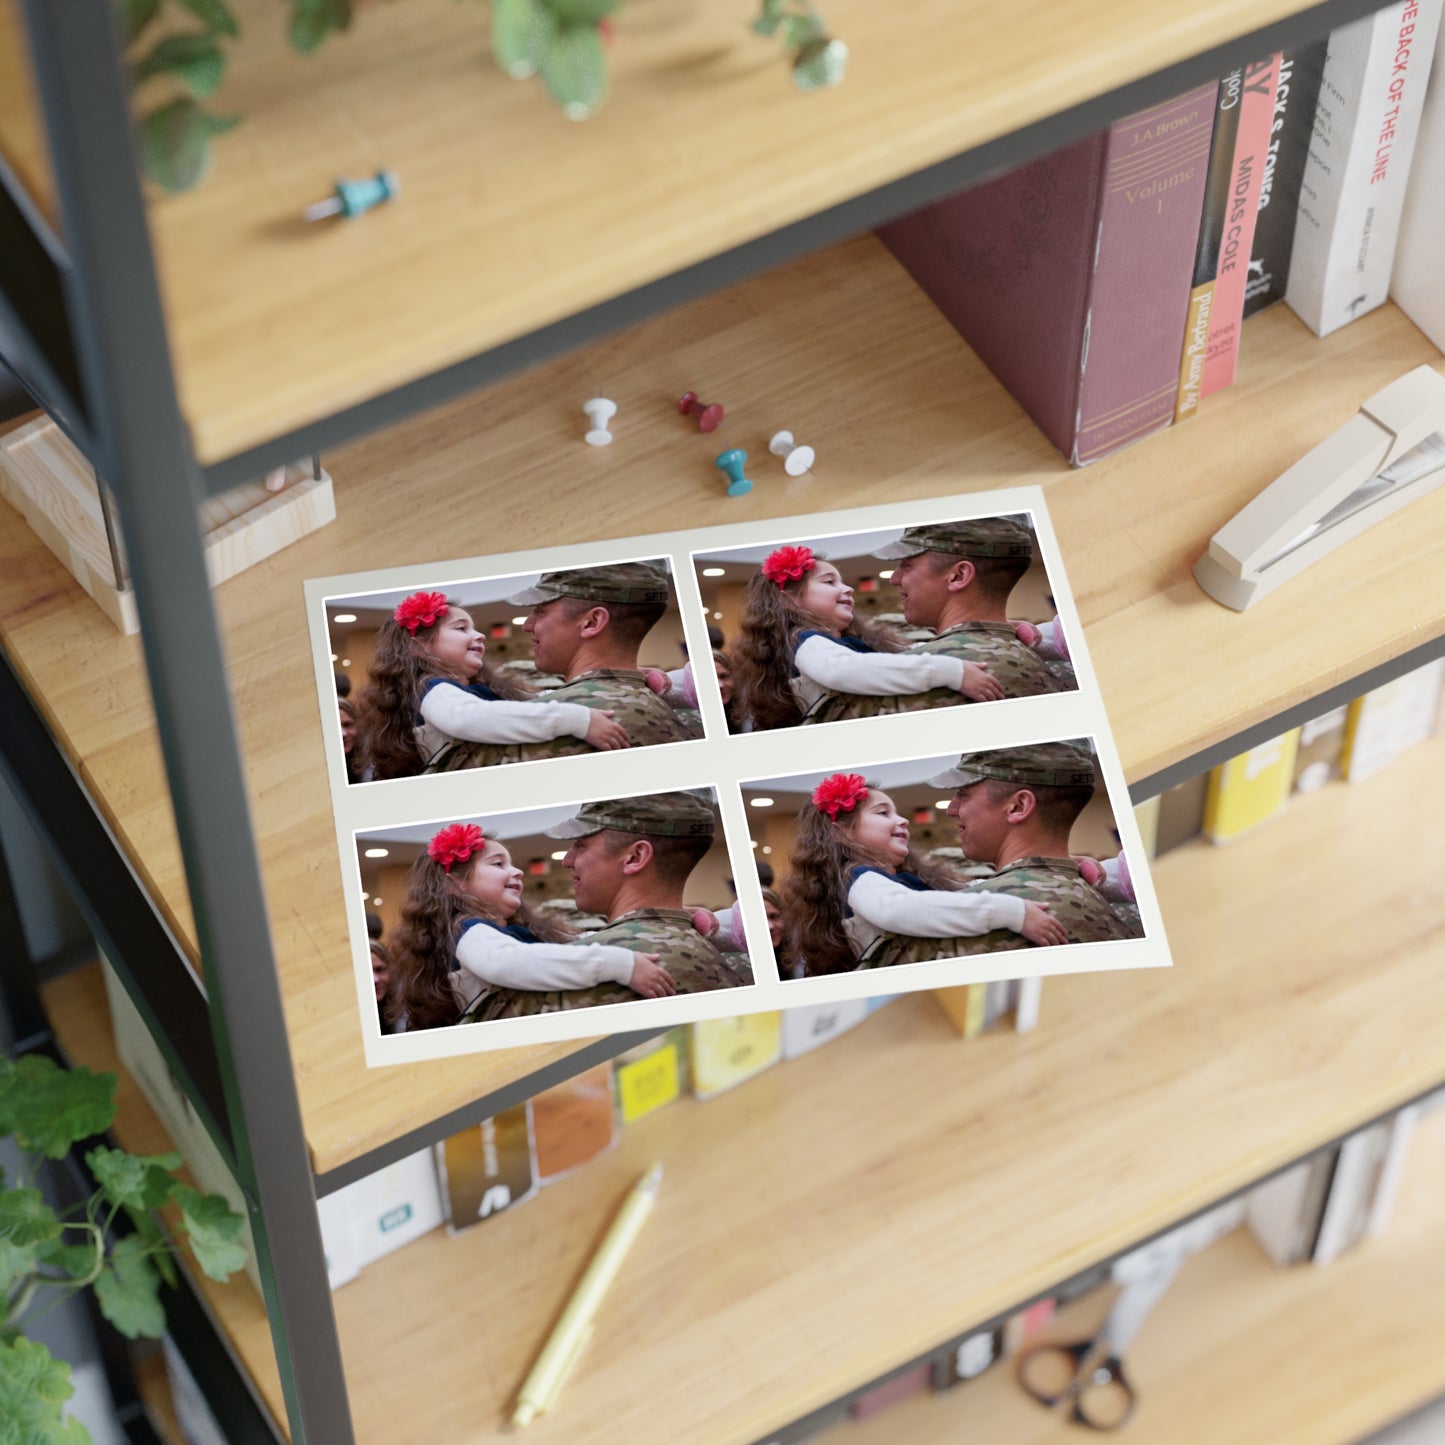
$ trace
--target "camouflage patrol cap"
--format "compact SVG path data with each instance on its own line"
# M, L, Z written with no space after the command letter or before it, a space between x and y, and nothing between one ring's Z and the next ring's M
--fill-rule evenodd
M932 551L963 557L1000 558L1033 558L1032 536L1022 517L1005 516L936 524L905 529L899 540L876 549L872 555L881 559L905 558Z
M1080 742L1051 742L962 754L955 768L929 779L930 786L960 788L988 779L1026 786L1095 786L1097 782L1096 762L1092 752Z
M630 798L597 801L585 804L573 818L567 819L546 830L549 837L576 838L607 830L654 836L683 837L712 837L717 829L711 794L707 789L661 793Z
M595 602L621 604L667 604L671 597L669 578L661 561L624 563L543 573L536 585L506 599L510 605L537 606L564 596Z

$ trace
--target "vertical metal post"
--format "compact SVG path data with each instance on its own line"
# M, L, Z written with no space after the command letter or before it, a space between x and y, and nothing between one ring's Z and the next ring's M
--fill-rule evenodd
M97 446L91 461L115 491L141 626L141 634L205 972L212 1027L244 1192L253 1201L251 1226L295 1445L346 1445L354 1438L288 1044L226 673L202 550L198 510L203 494L176 393L132 141L119 42L107 0L26 0L25 12L73 267L67 301Z

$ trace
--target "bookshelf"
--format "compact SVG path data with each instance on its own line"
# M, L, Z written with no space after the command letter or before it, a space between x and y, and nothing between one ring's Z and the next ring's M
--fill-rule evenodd
M636 0L622 28L610 107L581 130L564 125L544 97L487 69L478 14L432 0L366 8L357 31L303 63L280 46L281 16L249 0L238 6L248 36L224 96L248 113L210 183L187 198L152 202L135 226L102 200L104 167L85 172L93 212L72 238L82 278L99 269L92 231L101 215L144 280L149 229L181 416L161 414L173 496L188 499L176 458L195 458L210 489L323 440L338 487L338 522L213 593L225 658L187 658L208 688L159 680L160 711L173 723L200 694L231 694L241 745L218 766L243 773L280 988L306 1161L320 1180L390 1158L450 1117L568 1066L568 1045L376 1075L362 1069L299 588L300 579L395 560L506 551L540 535L564 541L1038 482L1045 487L1129 778L1146 779L1445 633L1429 542L1445 520L1445 497L1426 499L1243 617L1199 594L1186 566L1230 513L1389 378L1439 354L1391 307L1319 344L1280 309L1251 322L1239 382L1193 423L1082 473L1071 473L875 241L864 236L764 270L1224 69L1283 33L1318 36L1367 5L1212 0L1175 16L1133 0L1031 11L1032 48L981 4L930 0L905 33L861 0L828 5L828 19L854 48L854 71L840 92L798 100L776 55L729 69L748 5L695 7L674 27L655 4ZM1305 947L1275 938L1296 974L1282 1003L1273 954L1216 988L1210 928L1241 926L1226 898L1262 899L1268 851L1226 879L1217 855L1194 848L1161 868L1187 902L1179 925L1202 951L1164 979L1065 981L1019 1060L1058 1048L1151 1140L1166 1132L1165 1097L1212 1137L1158 1177L1141 1162L1125 1207L1081 1216L1062 1244L1020 1235L981 1284L943 1296L931 1260L905 1249L890 1310L850 1295L868 1330L843 1342L817 1376L787 1382L759 1343L811 1326L838 1263L866 1254L828 1187L845 1167L825 1138L785 1198L812 1202L829 1262L810 1297L761 1294L703 1314L677 1332L680 1356L638 1327L676 1411L702 1379L720 1433L781 1424L1058 1279L1445 1077L1417 1026L1439 954L1420 900L1437 900L1425 868L1378 880L1414 929L1358 945L1396 983L1387 1004L1352 974L1328 907L1369 896L1352 851L1314 873L1328 830L1379 823L1345 813L1299 833L1290 877L1321 900ZM37 541L0 507L0 646L193 968L201 955L166 779L178 777L176 732L164 763L141 649L117 635ZM394 1336L374 1332L400 1306L454 1371L488 1381L480 1418L493 1418L546 1305L536 1280L566 1283L542 1225L552 1210L576 1251L635 1161L619 1155L595 1174L461 1240L427 1243L424 1285L451 1284L456 1311L432 1307L402 1269L385 1299L367 1277L335 1297L352 1419L370 1440L375 1392L393 1373ZM1200 1054L1202 1084L1152 1091L1112 1068L1136 1049L1118 1034L1115 1059L1053 1032L1054 1017L1108 1028L1110 998L1123 1013L1249 1051L1256 1118L1238 1123L1234 1082ZM718 495L708 442L680 427L670 401L685 386L706 386L757 425L750 452L785 425L821 449L815 478L762 484L742 508ZM16 0L0 0L0 147L55 222L56 186L18 58ZM291 218L340 174L399 169L406 198L357 224L306 232ZM895 1005L859 1032L939 1063L937 1099L999 1055L943 1050L921 999ZM286 1408L264 1309L247 1285L238 1304L211 1307L278 1419ZM715 1145L782 1148L779 1121L753 1117L743 1096L678 1107L658 1127L701 1116ZM279 1279L302 1388L332 1320L312 1283ZM754 1400L734 1401L707 1332L755 1351L770 1383ZM582 448L578 405L601 378L623 408L609 453ZM448 1351L464 1320L489 1322L525 1294L513 1327L484 1367ZM1080 1129L1075 1110L1059 1129L1087 1177L1111 1177L1122 1134ZM137 436L128 436L117 481L165 523ZM277 1234L300 1221L312 1182L288 1162L269 1169L292 1202L265 1219ZM579 1397L606 1402L626 1394L621 1367L599 1350L579 1379ZM313 1393L311 1439L346 1438L335 1374ZM753 1231L739 1283L781 1272L785 1242ZM830 1099L846 1039L803 1068L807 1098ZM705 1308L690 1286L670 1297L653 1275L650 1322ZM90 334L79 343L109 376L146 370ZM714 1259L742 1247L714 1210L699 1231ZM1313 1093L1281 1070L1338 1064L1350 1065ZM935 1115L946 1135L978 1127L972 1106ZM130 285L123 260L75 305ZM419 407L509 370L517 374L427 413ZM916 1181L931 1170L931 1140L904 1152ZM593 344L523 373L522 365L606 330ZM243 1047L225 1070L262 1075L259 1052ZM953 1180L949 1208L979 1208L967 1179ZM505 529L484 504L507 478ZM1018 1158L1014 1180L1039 1183L1038 1160ZM373 1326L356 1325L350 1300L372 1300ZM1278 1012L1256 1035L1239 1013ZM443 1409L455 1375L426 1394ZM917 1324L902 1285L923 1290ZM665 1245L680 1262L695 1239ZM124 193L129 163L108 172Z
M1434 739L1364 785L1337 784L1294 800L1274 821L1226 849L1193 843L1158 860L1155 876L1175 958L1174 969L1051 979L1038 1031L962 1041L927 995L901 998L843 1037L704 1104L686 1099L625 1131L619 1148L530 1201L455 1238L438 1230L377 1263L333 1296L355 1422L362 1445L401 1445L415 1438L492 1440L546 1328L625 1187L656 1158L665 1161L666 1190L557 1415L534 1424L538 1440L601 1445L638 1438L684 1438L705 1418L710 1440L750 1442L1248 1185L1445 1080L1445 1043L1416 1024L1445 1010L1445 890L1432 863L1436 821L1429 799L1445 781L1445 739ZM110 1047L99 980L81 974L53 985L49 999L64 1047L86 1059ZM200 1283L260 1381L275 1366L250 1286ZM1380 819L1390 820L1390 846L1361 849ZM1266 878L1272 910L1242 909Z
M1183 1445L1194 1440L1267 1439L1280 1445L1334 1445L1357 1440L1429 1402L1445 1384L1445 1373L1433 1344L1445 1328L1445 1270L1438 1245L1445 1185L1445 1122L1438 1114L1423 1124L1412 1141L1408 1170L1389 1230L1323 1270L1275 1267L1242 1230L1190 1261L1145 1326L1128 1361L1140 1401L1128 1431L1157 1445ZM947 1395L917 1397L869 1421L844 1424L818 1438L817 1445L887 1445L904 1438L916 1445L949 1445L963 1435L1027 1445L1064 1445L1080 1432L1034 1404L1015 1387L1008 1363ZM1103 1316L1107 1296L1089 1296L1058 1315L1059 1338L1083 1337Z
M1433 537L1445 529L1445 492L1423 499L1245 615L1224 610L1200 592L1187 569L1208 534L1315 437L1396 372L1440 355L1392 306L1319 343L1281 307L1251 321L1239 380L1199 419L1078 473L1067 467L880 244L863 237L633 328L618 337L327 456L342 504L337 521L216 589L313 1168L322 1174L566 1054L567 1045L387 1070L382 1102L362 1061L307 631L301 581L375 564L378 538L404 536L417 563L535 543L639 532L993 488L1002 480L1044 486L1128 778L1142 778L1445 630ZM137 639L122 638L34 536L17 523L0 540L0 640L164 913L194 959L195 936ZM820 441L818 476L762 481L744 511L713 482L711 439L688 432L671 409L678 384L699 374L764 436L785 422ZM572 414L596 370L619 400L618 445L601 451L581 446ZM491 506L473 504L477 477L506 476L504 533ZM835 302L842 287L860 299L845 312ZM1209 659L1210 666L1174 668L1168 659ZM603 490L610 500L601 525L592 507ZM1129 517L1121 566L1117 517ZM837 395L858 397L844 418Z

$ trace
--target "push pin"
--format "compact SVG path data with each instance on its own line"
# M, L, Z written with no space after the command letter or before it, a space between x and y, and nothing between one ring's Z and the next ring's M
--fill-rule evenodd
M613 434L607 429L608 423L618 410L616 404L609 399L599 396L584 402L582 409L587 416L591 425L585 436L585 441L590 445L599 447L609 445L613 440Z
M748 454L740 448L727 448L715 458L715 465L729 477L727 496L743 496L752 490L753 482L744 476L743 467Z
M399 191L399 181L394 170L381 170L375 177L357 181L341 179L336 182L332 196L306 207L303 213L304 221L312 222L338 215L346 219L351 219L394 197Z
M783 458L785 472L791 476L800 476L811 469L815 460L815 450L809 446L795 444L793 434L788 430L779 430L769 441L770 452Z
M700 431L706 433L715 430L723 420L724 412L722 405L714 403L710 404L701 403L696 392L687 391L678 399L677 407L679 414L697 416Z

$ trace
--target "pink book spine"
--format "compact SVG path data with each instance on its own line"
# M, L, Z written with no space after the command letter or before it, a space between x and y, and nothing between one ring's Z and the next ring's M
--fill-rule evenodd
M1200 395L1206 397L1232 384L1236 369L1249 264L1258 215L1281 59L1279 52L1245 66L1242 78L1232 184L1221 246Z
M1074 463L1085 464L1172 422L1211 143L1217 87L1213 82L1169 103L1118 121L1110 130L1094 249L1095 260L1079 386Z

